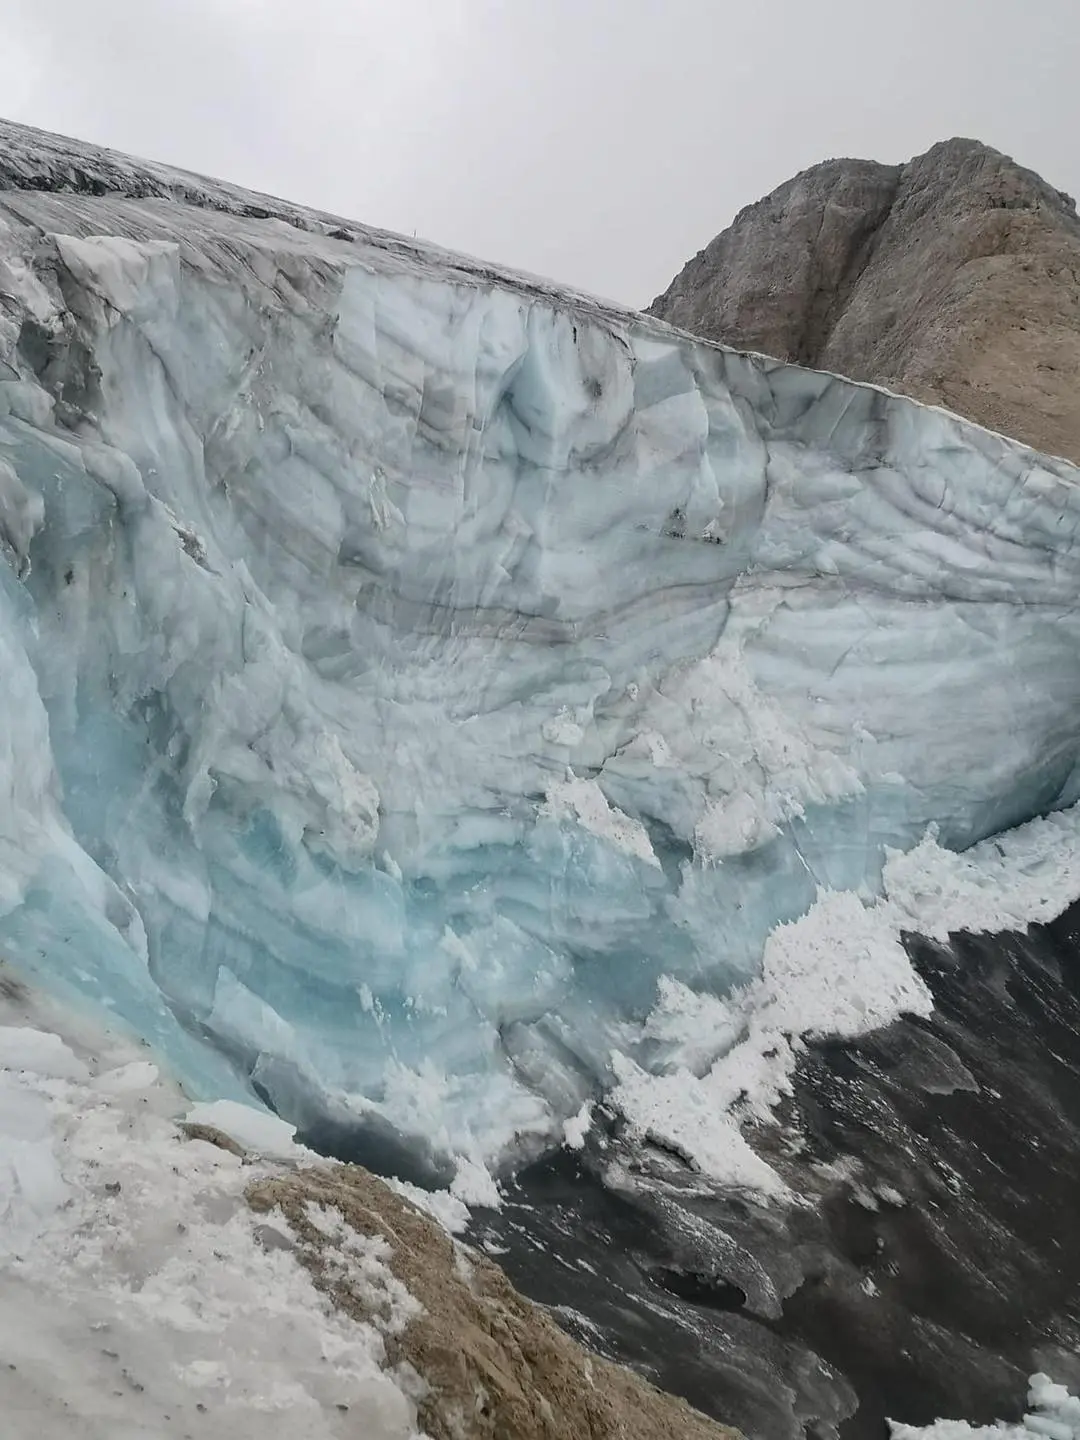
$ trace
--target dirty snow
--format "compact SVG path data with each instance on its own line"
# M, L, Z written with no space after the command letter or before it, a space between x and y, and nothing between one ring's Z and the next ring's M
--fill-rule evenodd
M174 1123L185 1116L222 1129L264 1154L283 1153L288 1138L271 1118L218 1106L192 1108L134 1043L104 1034L86 1021L37 998L0 1001L0 1425L4 1440L223 1440L356 1440L406 1440L417 1435L413 1405L385 1369L381 1334L332 1310L298 1262L285 1220L253 1216L244 1202L244 1188L266 1170L205 1142L185 1140ZM370 1251L344 1257L405 1314L414 1303L386 1268L384 1255Z

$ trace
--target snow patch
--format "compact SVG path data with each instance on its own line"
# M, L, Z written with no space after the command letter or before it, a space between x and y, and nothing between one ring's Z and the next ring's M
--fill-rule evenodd
M229 1100L197 1103L188 1110L185 1119L187 1123L209 1126L222 1131L246 1150L264 1158L290 1160L314 1158L312 1153L295 1142L295 1127L266 1111L257 1110L252 1106Z
M548 786L543 812L556 818L570 816L591 833L608 841L618 849L656 868L660 865L644 825L639 821L611 805L596 781L574 776L571 771L565 779Z
M413 1403L386 1369L383 1332L345 1317L319 1293L287 1244L271 1244L243 1194L260 1168L214 1147L184 1141L174 1123L181 1114L220 1127L255 1149L284 1151L287 1126L239 1107L187 1107L184 1096L129 1044L55 1008L30 1020L15 1003L0 1002L0 1043L6 1068L0 1069L0 1410L6 1433L43 1440L127 1440L174 1433L210 1440L348 1440L360 1426L368 1440L419 1440ZM389 1272L376 1246L350 1234L336 1262L362 1276L380 1302L384 1329L404 1324L417 1304Z
M390 1189L433 1218L451 1235L463 1234L467 1230L471 1213L463 1200L448 1190L426 1191L411 1183L395 1178L388 1178L385 1182Z
M345 1285L364 1302L364 1311L371 1314L378 1329L385 1334L398 1336L421 1311L420 1305L390 1268L391 1246L384 1236L362 1234L349 1225L336 1209L309 1202L306 1208L306 1218L330 1245L319 1250L328 1277Z
M761 976L726 998L697 993L670 978L663 980L645 1031L666 1058L667 1073L650 1074L625 1053L612 1054L616 1085L609 1098L638 1132L667 1145L719 1182L776 1196L786 1191L778 1175L751 1148L741 1127L768 1123L780 1098L791 1093L791 1079L799 1053L810 1037L851 1037L886 1025L903 1015L928 1015L933 1008L930 993L910 962L900 937L909 930L943 942L955 931L1002 931L1051 920L1080 895L1080 805L982 842L960 855L942 848L931 831L909 853L889 852L884 869L883 897L869 903L853 892L822 890L806 916L773 929L766 942Z
M84 1080L89 1078L87 1067L57 1035L41 1031L29 1026L0 1026L0 1070L19 1072L31 1072L41 1078Z
M457 1161L455 1175L450 1187L450 1193L453 1198L465 1205L497 1209L501 1207L502 1197L497 1183L488 1168L478 1161L460 1156Z
M573 1150L581 1150L584 1146L586 1137L592 1123L593 1103L587 1100L577 1113L564 1122L563 1137L566 1147Z
M1031 1440L1031 1436L1041 1436L1048 1440L1080 1440L1080 1399L1070 1394L1066 1387L1056 1383L1047 1375L1039 1373L1032 1376L1029 1382L1028 1403L1033 1410L1024 1416L1021 1424L998 1423L986 1426L973 1426L964 1421L939 1420L928 1426L920 1427L889 1421L892 1440Z

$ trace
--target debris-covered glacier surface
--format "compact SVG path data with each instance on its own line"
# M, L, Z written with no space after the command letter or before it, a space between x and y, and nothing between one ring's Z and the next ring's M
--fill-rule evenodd
M0 951L23 968L106 1003L153 1041L204 1096L241 1096L250 1083L291 1119L362 1117L474 1163L553 1137L611 1077L611 1051L652 1072L671 1059L647 1018L662 980L716 996L755 975L769 929L807 912L821 888L876 896L887 848L910 849L930 826L954 850L1076 799L1080 733L1080 497L1075 470L940 412L865 386L694 341L649 319L311 212L13 127L0 127L0 792ZM718 1033L702 1070L734 1037Z

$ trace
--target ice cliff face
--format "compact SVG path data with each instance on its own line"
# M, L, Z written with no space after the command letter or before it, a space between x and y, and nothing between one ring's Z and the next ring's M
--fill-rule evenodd
M953 848L1075 799L1080 726L1080 500L1075 471L953 417L867 387L691 340L657 322L277 202L10 127L0 127L0 227L0 657L0 950L25 970L103 1001L154 1041L203 1094L241 1094L250 1080L294 1121L325 1111L424 1138L434 1154L487 1162L528 1137L541 1144L606 1080L613 1048L660 1067L665 1049L643 1026L662 975L717 993L754 972L769 927L808 909L819 886L876 891L886 846L907 848L933 823Z

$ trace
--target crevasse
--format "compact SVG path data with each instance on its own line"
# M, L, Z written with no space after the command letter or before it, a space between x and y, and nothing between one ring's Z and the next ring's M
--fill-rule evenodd
M755 973L769 929L808 910L820 886L876 894L887 847L909 849L931 824L953 849L1075 800L1080 710L1080 497L1074 468L916 403L843 380L697 342L643 317L265 198L5 126L0 211L0 841L0 952L24 971L103 1002L161 1049L202 1096L260 1094L299 1123L321 1114L388 1127L442 1155L484 1162L553 1136L609 1080L612 1049L662 1070L666 1053L644 1027L662 976L715 995Z

